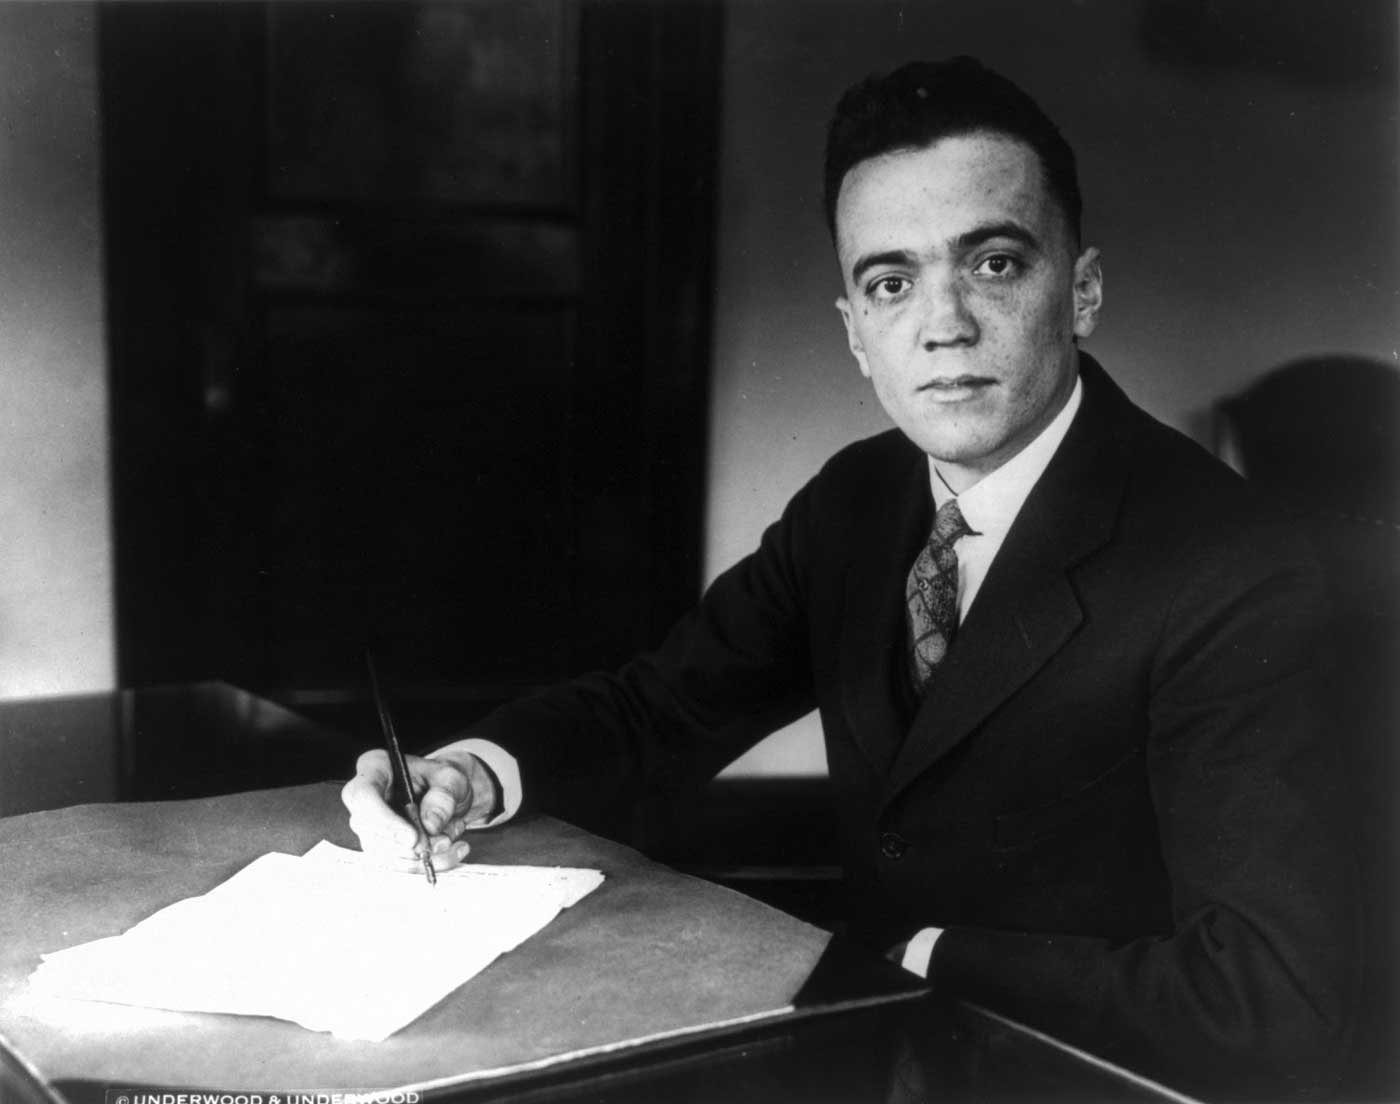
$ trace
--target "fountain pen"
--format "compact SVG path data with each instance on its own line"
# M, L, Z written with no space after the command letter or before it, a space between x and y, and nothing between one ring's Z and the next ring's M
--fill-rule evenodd
M429 837L423 825L408 771L388 706L381 689L372 653L366 651L366 658L372 694L378 713L385 746L390 760L392 779L388 803L414 827L418 837L417 852L421 859L424 873L430 885L436 885L436 874L432 861Z

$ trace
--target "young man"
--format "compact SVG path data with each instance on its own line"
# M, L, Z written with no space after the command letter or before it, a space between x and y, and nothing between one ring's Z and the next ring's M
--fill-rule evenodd
M857 364L898 429L842 450L796 495L753 554L723 575L660 647L612 675L592 675L498 710L464 740L413 766L432 788L421 804L441 862L460 860L465 828L510 817L525 803L560 813L665 796L708 776L775 727L819 706L835 794L852 934L896 955L943 994L973 1000L1190 1089L1319 1090L1344 1058L1351 1014L1355 927L1349 857L1340 845L1325 730L1311 663L1320 619L1320 584L1309 558L1224 467L1134 407L1077 343L1094 331L1103 298L1098 252L1079 243L1080 200L1073 154L1055 127L1022 91L969 59L911 65L851 89L839 104L827 139L827 209L845 289L837 304ZM407 857L414 837L386 807L383 753L368 752L344 795L364 847Z

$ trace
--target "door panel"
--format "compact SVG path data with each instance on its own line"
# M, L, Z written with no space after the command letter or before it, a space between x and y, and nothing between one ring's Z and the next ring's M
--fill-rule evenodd
M362 645L373 637L391 680L427 697L484 703L578 670L613 664L654 640L697 595L709 322L720 20L717 4L503 1L206 4L161 1L99 7L117 562L119 670L124 685L219 677L289 700L359 698Z

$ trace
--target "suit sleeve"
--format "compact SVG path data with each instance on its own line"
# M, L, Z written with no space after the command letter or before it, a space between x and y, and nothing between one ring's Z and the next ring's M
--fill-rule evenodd
M1355 1002L1358 931L1354 862L1341 815L1340 768L1322 706L1318 668L1325 606L1319 577L1307 555L1274 554L1264 570L1253 538L1198 551L1164 624L1151 677L1147 759L1150 787L1171 887L1172 932L1121 944L1093 938L949 928L935 948L930 975L936 990L1003 1012L1186 1090L1271 1098L1325 1094L1346 1062Z
M814 707L803 589L805 548L809 541L811 485L796 495L779 519L766 531L757 550L716 579L697 608L675 626L657 650L639 656L614 673L592 673L503 706L471 730L471 736L489 740L513 754L520 766L524 810L538 808L608 834L645 835L645 825L666 814L675 800L697 788L754 743Z

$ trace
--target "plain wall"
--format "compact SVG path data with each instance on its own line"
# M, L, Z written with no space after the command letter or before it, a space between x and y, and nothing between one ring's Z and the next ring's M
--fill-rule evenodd
M0 5L0 316L0 697L9 698L108 689L114 684L113 600L108 498L108 440L101 253L95 12L90 3L4 3Z
M1209 444L1211 404L1279 364L1306 354L1348 352L1398 363L1396 6L1391 2L1178 4L1145 0L968 0L896 4L802 0L734 0L727 25L706 555L706 581L750 550L793 492L841 445L889 426L849 353L834 303L842 287L821 214L820 179L825 122L839 93L856 80L915 58L971 53L1025 87L1059 124L1079 155L1087 243L1102 249L1106 291L1099 331L1085 344L1135 400L1159 418ZM815 773L826 769L814 716L775 737L735 765L731 772Z

